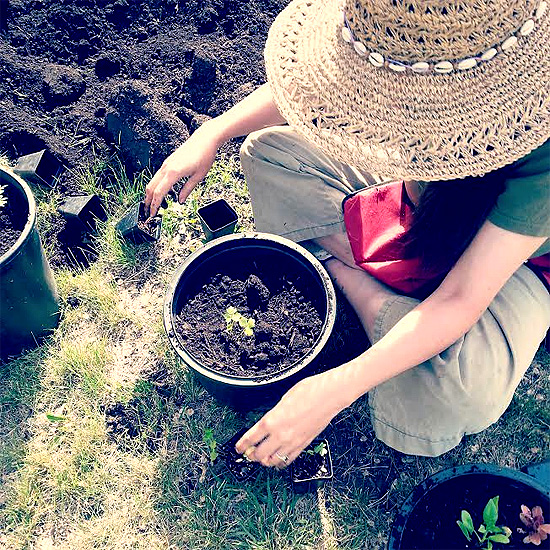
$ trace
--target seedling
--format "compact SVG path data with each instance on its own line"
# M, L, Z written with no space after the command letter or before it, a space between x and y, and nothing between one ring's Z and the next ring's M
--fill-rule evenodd
M543 541L547 539L550 532L550 524L545 524L542 509L540 506L536 506L530 510L527 506L523 505L521 507L521 512L519 515L521 521L526 526L527 530L521 529L517 529L521 532L528 535L522 540L526 544L531 543L538 546Z
M326 442L322 441L312 449L308 449L304 451L306 452L304 453L312 455L317 454L321 456L325 456L327 453Z
M4 186L0 186L0 208L2 208L6 206L7 202L7 198L4 194L4 190L6 189L6 185L2 185Z
M238 312L236 308L232 306L229 306L224 314L224 318L226 322L226 331L231 332L235 324L237 324L243 329L243 333L247 336L251 336L254 334L253 330L255 326L255 320L252 318L247 318Z
M214 437L212 429L205 429L203 435L203 441L207 444L209 452L209 458L211 463L214 463L219 455L218 450L218 443Z
M505 526L497 526L498 514L498 505L499 497L498 495L489 500L483 511L483 522L477 530L475 530L472 518L469 512L462 510L461 515L461 519L457 520L457 524L468 541L472 541L472 535L475 535L479 544L478 548L483 548L487 550L491 550L494 543L508 544L510 541L511 529Z

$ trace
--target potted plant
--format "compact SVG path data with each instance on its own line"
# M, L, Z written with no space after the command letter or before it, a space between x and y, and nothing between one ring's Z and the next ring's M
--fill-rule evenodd
M516 470L488 464L471 464L446 469L430 477L415 488L402 505L395 517L388 544L388 550L423 549L433 550L475 548L494 549L507 548L529 548L531 542L547 549L549 540L545 539L546 531L543 515L550 516L550 489L532 477Z
M260 468L260 463L251 461L243 454L240 454L234 449L237 442L247 430L247 428L241 430L237 433L221 446L220 455L223 459L225 466L235 480L239 482L247 481L257 474Z
M2 359L18 354L25 348L35 346L41 337L57 325L59 318L58 298L52 273L45 257L36 226L36 204L31 190L22 179L7 169L0 168L0 184L2 198L0 208L0 353Z
M164 323L170 342L180 357L212 395L235 408L246 410L268 405L279 399L288 388L311 371L333 328L336 313L334 288L328 274L317 260L301 246L281 237L259 233L246 233L226 236L216 239L189 256L177 271L168 288L164 308Z
M138 244L155 241L160 238L162 222L162 217L159 215L149 218L145 213L145 209L143 201L132 205L126 212L116 226L116 228L121 234L124 239L134 244Z
M291 465L291 477L294 490L298 493L303 493L315 490L329 480L333 479L333 468L329 444L326 439L316 439L297 457Z

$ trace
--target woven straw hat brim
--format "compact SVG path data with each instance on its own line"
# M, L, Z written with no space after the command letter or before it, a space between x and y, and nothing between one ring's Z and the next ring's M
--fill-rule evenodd
M399 178L432 181L483 175L516 161L543 144L550 136L550 18L546 15L538 21L535 30L507 52L499 53L495 58L472 69L443 75L398 73L371 65L366 57L361 57L341 38L341 2L333 0L295 0L280 14L271 27L265 50L266 71L276 105L291 127L334 158L388 179Z

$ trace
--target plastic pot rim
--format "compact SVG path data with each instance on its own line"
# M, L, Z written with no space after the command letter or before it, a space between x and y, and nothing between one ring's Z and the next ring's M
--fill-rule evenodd
M477 463L471 463L458 466L446 468L428 477L414 487L396 513L388 540L388 550L396 550L401 548L402 537L410 515L424 496L443 483L453 478L471 475L490 475L501 478L521 482L550 499L550 488L546 487L535 478L518 470L493 464Z
M19 176L10 169L5 167L0 167L0 173L12 178L22 189L26 198L28 206L28 213L27 220L23 229L15 243L0 257L0 268L3 268L10 264L18 255L26 241L29 239L36 221L36 203L29 185Z
M333 285L328 274L319 261L308 251L300 245L283 237L266 233L256 232L246 232L219 237L200 248L187 257L177 270L167 288L163 310L164 327L171 343L181 359L193 370L209 379L229 385L243 387L251 387L268 386L286 379L298 372L311 362L307 359L312 359L323 349L331 334L334 326L336 314L336 297ZM268 378L256 377L242 377L222 374L199 363L186 351L173 325L171 307L176 289L183 273L194 261L206 251L229 241L236 241L245 239L254 239L275 242L293 250L306 258L311 263L327 290L326 301L327 309L320 336L307 354L272 377Z

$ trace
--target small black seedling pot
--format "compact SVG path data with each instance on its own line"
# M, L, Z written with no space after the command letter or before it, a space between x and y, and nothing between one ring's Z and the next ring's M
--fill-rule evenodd
M128 209L116 226L116 228L122 235L124 239L135 244L140 244L146 242L157 241L160 237L162 226L162 217L158 215L147 221L147 216L145 215L144 204L141 202L133 205Z
M56 179L62 169L62 164L46 149L38 152L19 157L16 167L12 170L17 174L26 180L39 185L46 185L50 187L54 185Z
M246 481L256 475L260 467L260 463L247 460L245 456L236 452L235 445L237 442L248 429L247 427L234 435L232 438L222 445L221 453L220 454L223 458L226 467L236 481L242 482Z
M313 491L320 487L328 480L333 479L333 468L329 444L326 439L317 439L312 442L294 461L291 465L291 478L294 490L298 493L304 493ZM326 449L326 453L317 453L313 450L324 442L324 449Z
M223 199L219 199L208 204L198 209L198 214L206 239L211 240L226 235L234 233L238 218L237 214L233 208Z
M97 220L103 221L107 221L107 214L100 198L96 195L82 195L67 197L58 209L60 213L67 221L68 226L70 226L71 230L86 232L95 232L97 223Z

